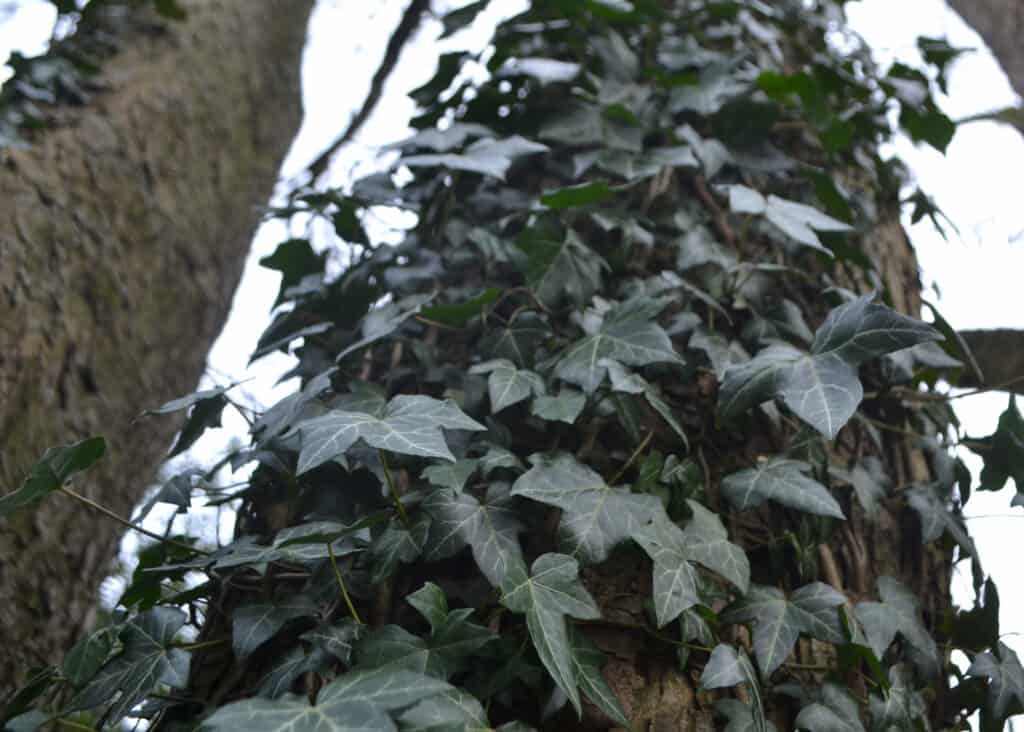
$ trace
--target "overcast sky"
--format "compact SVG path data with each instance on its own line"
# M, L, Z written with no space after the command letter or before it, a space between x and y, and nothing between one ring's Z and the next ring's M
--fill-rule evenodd
M929 297L955 327L1024 327L1024 311L1016 299L1024 269L1024 207L1021 203L1024 142L1017 131L992 123L971 123L958 130L946 156L900 139L890 149L907 161L922 186L951 218L961 234L945 242L926 221L910 230ZM303 66L305 121L283 169L283 180L294 176L339 134L363 99L386 42L406 5L405 0L319 0L313 16ZM864 0L847 4L852 27L868 41L879 60L920 63L914 39L919 35L947 37L952 45L980 49L956 62L951 75L950 96L941 100L944 110L954 119L1012 104L1017 100L1004 76L978 37L938 0ZM412 104L403 94L430 79L439 53L457 46L482 50L497 13L441 45L436 42L441 24L430 19L403 54L376 112L332 167L332 182L343 185L368 164L375 146L405 137ZM228 324L211 352L208 379L219 383L254 375L246 366L248 356L267 323L280 276L256 264L288 234L279 222L265 224L258 232ZM1008 508L1013 488L1000 494L973 494L967 512L986 570L994 575L1003 597L1001 624L1003 632L1024 632L1024 593L1016 592L1023 510ZM52 18L52 6L44 0L23 0L15 21L0 25L0 59L13 47L31 54L42 50ZM1007 402L1004 394L989 394L957 401L957 411L971 437L990 433ZM258 378L242 387L257 401L266 406L293 388L285 384L273 390L272 383L287 368L288 358L266 358L256 364ZM225 414L225 429L202 440L197 455L208 456L223 448L231 435L244 439L246 424ZM524 0L494 0L495 9L509 15L525 6ZM969 601L969 577L960 577L953 584L960 601ZM435 0L435 7L464 4L464 0ZM1020 635L1004 639L1024 653ZM964 457L975 472L981 463L968 453ZM134 546L134 537L127 538L126 549Z

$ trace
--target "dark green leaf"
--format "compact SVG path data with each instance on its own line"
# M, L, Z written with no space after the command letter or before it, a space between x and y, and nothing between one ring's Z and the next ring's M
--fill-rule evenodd
M844 515L838 503L821 483L805 475L810 469L809 465L800 461L775 459L760 464L757 468L748 469L726 476L722 481L722 494L741 510L756 507L768 499L795 509L814 514L844 519Z
M105 453L106 445L103 437L93 437L71 445L48 448L38 462L35 463L19 489L0 498L0 518L6 517L15 511L30 505L48 494L61 488L71 476L88 468Z

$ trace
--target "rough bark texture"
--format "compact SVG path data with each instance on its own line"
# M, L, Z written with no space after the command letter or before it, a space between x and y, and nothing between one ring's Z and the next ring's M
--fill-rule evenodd
M4 493L17 487L28 468L47 446L100 433L108 438L109 454L75 488L121 514L129 514L170 443L176 420L134 420L142 409L195 388L208 348L224 320L258 216L256 207L268 201L280 162L301 119L299 62L311 0L190 0L188 21L169 25L165 32L133 32L122 39L124 49L104 66L105 91L84 108L62 112L60 127L42 133L29 150L4 151L0 176L0 481ZM90 621L97 585L109 569L122 528L61 497L56 497L0 523L0 694L33 664L55 661Z
M969 24L976 30L990 48L1007 74L1014 89L1018 95L1024 97L1024 11L1024 0L949 0L950 6Z

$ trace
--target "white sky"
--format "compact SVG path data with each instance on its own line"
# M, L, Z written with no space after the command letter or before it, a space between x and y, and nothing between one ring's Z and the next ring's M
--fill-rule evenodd
M954 327L1024 327L1024 312L1016 299L1024 271L1024 208L1021 204L1024 141L1016 130L983 121L960 128L945 157L901 138L892 147L908 163L923 186L961 231L946 243L926 220L910 230L927 287L937 283L942 297L928 293ZM282 179L294 176L342 131L363 99L386 42L407 3L398 1L319 0L313 16L303 63L305 121L283 166ZM945 111L954 119L1016 103L1009 84L980 39L939 0L864 0L847 4L850 21L882 61L920 62L915 43L917 35L946 36L952 45L981 49L955 63L950 80L951 97L940 100ZM265 406L291 391L291 384L272 389L273 381L288 368L288 357L266 357L247 371L248 356L267 323L280 276L257 265L287 234L282 224L272 221L259 229L225 330L210 352L210 378L218 383L257 375L241 389ZM412 104L403 93L431 79L438 53L458 46L481 50L493 21L485 19L473 29L438 45L439 22L430 19L419 31L416 43L407 46L377 109L354 142L339 155L331 171L333 183L346 184L355 168L364 168L375 146L405 137ZM1012 486L1000 494L973 493L967 513L984 565L998 582L1002 601L1002 632L1024 632L1024 590L1017 587L1022 509L1009 510ZM30 54L41 52L54 12L46 0L23 0L16 20L0 25L0 59L13 47ZM999 393L958 400L956 410L971 437L991 433L1007 399ZM225 410L225 429L207 434L189 459L204 461L233 439L244 439L247 425L230 410ZM954 582L955 595L963 602L969 602L970 580L965 575ZM523 0L494 0L508 15L525 5ZM1003 640L1024 654L1022 637L1010 635ZM981 462L965 451L964 458L976 473ZM130 552L136 545L135 536L128 536L124 548ZM462 5L466 0L449 0L434 5Z

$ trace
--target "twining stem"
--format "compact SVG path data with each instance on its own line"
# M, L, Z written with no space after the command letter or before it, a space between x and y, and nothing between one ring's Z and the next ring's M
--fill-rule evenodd
M228 639L222 638L187 644L175 645L175 648L186 651L192 651L225 643Z
M59 490L66 495L85 504L109 518L127 528L160 542L192 552L205 555L211 553L206 551L161 535L150 531L126 519L107 508L82 495L75 492L67 486L62 486Z
M650 431L626 462L609 482L609 485L613 485L618 482L627 471L635 462L643 452L649 444L653 437L654 432Z
M345 603L353 619L357 624L362 625L362 621L348 594L346 586L337 563L331 542L327 542L327 547L331 564L337 581Z
M403 504L401 500L387 461L385 451L381 448L379 455L392 500L403 523L407 528L411 526L410 520Z

